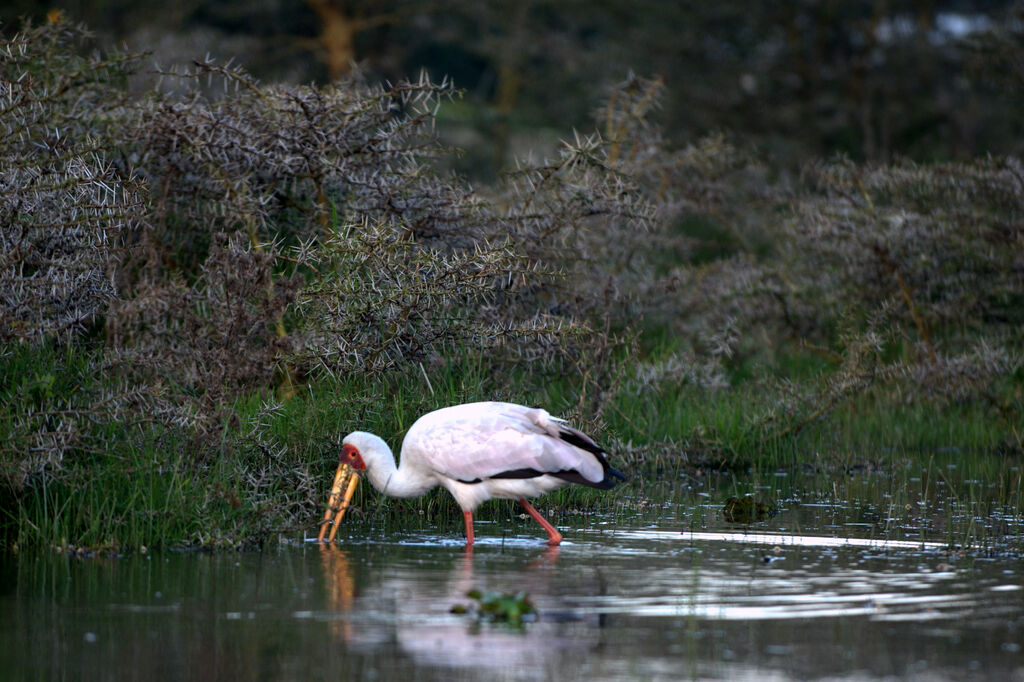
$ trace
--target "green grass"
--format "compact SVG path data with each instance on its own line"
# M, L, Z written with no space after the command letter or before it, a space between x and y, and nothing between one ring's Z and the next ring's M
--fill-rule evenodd
M20 488L7 483L0 492L0 545L8 549L55 547L129 551L142 547L240 547L257 545L278 533L315 535L342 436L355 428L379 433L397 450L404 432L420 414L444 405L487 399L508 399L570 413L579 393L571 380L524 376L496 385L483 359L461 352L446 367L416 368L383 381L323 378L301 386L295 396L271 409L269 394L254 393L238 398L213 438L151 422L127 423L86 409L116 387L112 379L98 375L88 352L73 349L13 350L2 358L0 434L5 441L4 470L10 480L21 460L17 443L33 428L54 428L47 420L84 410L75 423L79 437L60 459L31 474ZM612 451L613 462L631 475L631 481L609 493L573 486L544 497L537 506L558 518L573 509L628 516L631 509L694 502L678 481L702 471L728 472L713 488L712 500L751 493L773 482L776 471L804 472L805 493L837 500L862 499L874 510L915 508L922 499L960 520L945 525L949 536L983 538L996 534L998 524L971 520L1022 515L1020 432L994 408L977 403L939 406L895 400L878 391L840 404L822 419L779 438L780 426L763 418L777 396L747 384L725 391L712 392L681 386L642 392L626 388L612 395L595 436ZM442 489L417 500L388 500L364 483L357 493L350 521L375 533L403 529L461 533L462 514ZM480 520L514 520L521 511L512 503L494 500L477 511ZM864 471L878 472L878 476L851 476ZM613 446L630 443L626 453Z
M206 504L201 480L186 473L178 462L168 462L151 446L125 448L124 454L114 453L94 461L90 467L92 475L53 479L43 476L38 487L22 497L15 520L21 527L18 537L21 545L50 544L59 547L82 547L116 549L122 547L160 546L168 538L191 540L196 530L190 525L197 512L196 506Z

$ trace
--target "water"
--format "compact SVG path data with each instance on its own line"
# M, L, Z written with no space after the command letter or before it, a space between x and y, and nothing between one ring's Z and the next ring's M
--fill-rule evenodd
M63 555L23 556L4 561L0 597L0 677L15 679L441 679L811 679L1024 679L1024 562L1011 556L987 556L985 551L949 552L941 541L875 538L873 525L828 517L847 532L793 532L797 519L786 514L747 526L714 521L713 509L704 509L705 521L692 531L662 512L660 524L619 515L616 522L591 516L565 531L565 543L554 549L541 544L543 531L524 524L480 523L475 551L467 553L456 535L424 531L383 536L355 523L345 526L341 545L328 548L296 539L260 553L167 553L81 560ZM509 592L525 591L538 610L537 620L517 625L479 620L466 593L472 588ZM469 614L452 613L453 606L468 606Z

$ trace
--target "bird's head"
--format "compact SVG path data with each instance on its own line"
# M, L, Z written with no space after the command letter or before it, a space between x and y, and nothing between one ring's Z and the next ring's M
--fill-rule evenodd
M331 529L329 540L333 541L339 525L354 495L361 473L367 470L367 464L379 463L382 458L390 458L393 466L394 459L386 443L376 435L364 432L354 432L345 437L339 457L339 462L318 539L322 542L329 525Z
M339 456L339 465L347 464L357 471L365 471L369 466L380 470L386 461L394 462L394 457L390 449L384 440L375 434L359 431L355 431L347 435L342 442L342 450Z

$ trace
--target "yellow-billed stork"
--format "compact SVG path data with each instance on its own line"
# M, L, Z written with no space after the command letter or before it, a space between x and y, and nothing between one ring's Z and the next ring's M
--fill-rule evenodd
M416 497L439 485L452 494L464 513L467 546L474 544L473 511L483 502L492 498L516 499L549 534L548 544L559 545L563 536L526 500L572 483L608 490L626 477L609 465L606 452L585 434L543 410L502 402L479 402L442 408L424 415L411 425L402 443L399 466L386 442L374 434L355 430L344 438L339 464L319 536L321 542L329 525L331 542L363 471L376 489L391 497Z

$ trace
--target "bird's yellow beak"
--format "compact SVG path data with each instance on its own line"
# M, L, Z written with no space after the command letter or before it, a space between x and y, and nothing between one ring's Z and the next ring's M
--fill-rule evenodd
M323 542L328 526L331 526L328 542L333 542L338 529L339 524L348 508L359 481L359 474L348 463L339 463L329 497L327 506L318 536L318 542Z

